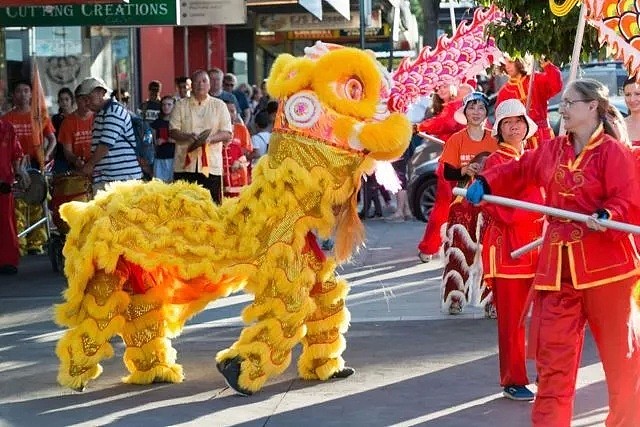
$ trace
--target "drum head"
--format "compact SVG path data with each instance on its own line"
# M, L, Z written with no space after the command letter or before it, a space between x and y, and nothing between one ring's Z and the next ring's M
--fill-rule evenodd
M39 171L31 168L28 172L31 180L30 186L22 193L21 197L26 203L35 205L37 204L41 204L45 201L47 194L47 187L45 179L43 175Z

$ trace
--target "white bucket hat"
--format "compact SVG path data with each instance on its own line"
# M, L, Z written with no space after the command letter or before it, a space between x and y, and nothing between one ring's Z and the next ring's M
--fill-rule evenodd
M518 117L523 116L525 119L528 126L528 132L524 139L528 139L534 135L537 132L538 128L537 124L527 115L525 106L518 99L508 99L497 105L495 112L495 120L492 132L492 136L496 137L499 129L500 123L503 119L511 117Z

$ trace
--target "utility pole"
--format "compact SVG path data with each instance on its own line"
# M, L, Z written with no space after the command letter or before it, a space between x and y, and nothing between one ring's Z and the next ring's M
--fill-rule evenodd
M366 2L372 0L359 0L359 14L360 20L359 25L360 45L360 49L365 49L366 43Z
M440 5L440 0L422 0L424 20L424 45L427 46L435 47L437 39L438 21L438 17Z

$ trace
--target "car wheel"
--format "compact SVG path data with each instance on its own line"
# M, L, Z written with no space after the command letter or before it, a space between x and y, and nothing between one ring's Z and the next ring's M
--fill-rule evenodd
M435 202L436 191L437 185L437 181L435 177L431 177L426 179L419 185L414 197L412 204L412 208L417 219L418 219L426 223L432 210Z

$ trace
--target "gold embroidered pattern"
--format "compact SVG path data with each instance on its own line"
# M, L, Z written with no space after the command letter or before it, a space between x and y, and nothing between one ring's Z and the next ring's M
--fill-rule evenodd
M143 329L136 330L136 331L128 336L124 336L124 340L127 346L141 347L145 344L157 338L162 336L162 332L163 330L161 322L157 322L147 326Z

